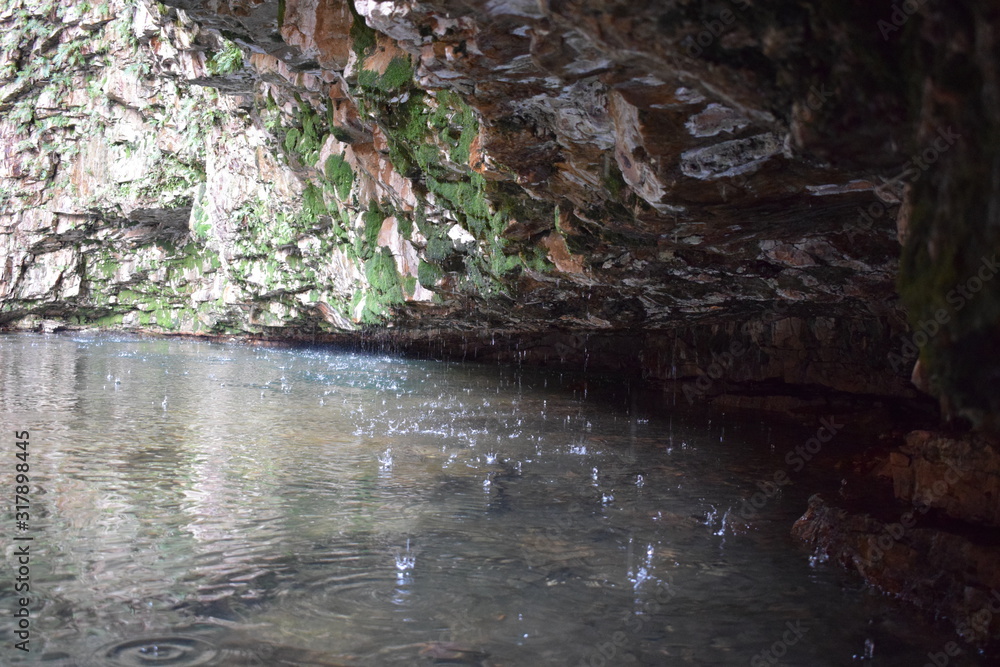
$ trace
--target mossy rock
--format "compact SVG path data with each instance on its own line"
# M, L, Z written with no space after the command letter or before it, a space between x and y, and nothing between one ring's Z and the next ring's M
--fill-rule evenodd
M332 183L339 199L343 201L347 199L354 181L354 173L350 166L346 161L342 155L330 155L327 159L325 165L325 175L329 182Z
M417 279L420 285L426 289L434 290L438 282L444 274L440 267L425 261L420 260L418 267L418 274Z

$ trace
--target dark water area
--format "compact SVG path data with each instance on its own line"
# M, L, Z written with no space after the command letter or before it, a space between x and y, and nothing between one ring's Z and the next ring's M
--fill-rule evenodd
M815 557L793 542L788 532L814 490L836 488L837 478L817 461L791 466L785 456L817 433L820 423L792 425L761 417L701 411L602 380L508 367L412 360L319 348L277 349L223 343L85 335L13 335L0 337L0 411L3 415L0 471L9 497L2 526L6 573L1 579L0 664L119 666L152 665L494 665L924 665L951 640L964 650L950 665L987 665L946 627L863 587L859 578ZM15 650L19 593L14 593L18 536L30 536L30 653ZM18 531L12 499L17 451L14 431L30 431L30 523ZM750 512L744 504L780 471L792 480ZM824 449L828 453L852 437L847 426Z

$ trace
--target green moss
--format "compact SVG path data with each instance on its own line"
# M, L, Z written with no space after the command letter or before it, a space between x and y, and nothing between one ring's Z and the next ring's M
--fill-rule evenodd
M355 8L353 0L348 3L353 19L352 25L349 33L352 41L352 48L360 59L374 49L376 42L376 32L366 24L364 18L359 15Z
M395 269L395 263L387 250L369 259L365 265L365 273L370 285L367 290L355 290L348 307L350 317L357 317L362 323L372 325L384 322L389 306L403 302L402 287Z
M311 166L315 164L317 160L324 141L323 136L324 118L301 100L297 98L300 103L295 114L295 125L287 129L282 143L287 154L297 155L303 164Z
M126 303L133 303L139 301L142 297L137 293L133 291L128 289L118 291L117 295L119 302Z
M521 252L521 260L525 266L539 273L545 273L550 271L555 268L548 259L547 253L544 249L537 246L533 246Z
M330 122L330 132L338 142L349 144L354 143L354 138L349 132L342 128L337 126Z
M435 234L429 238L426 246L425 253L428 260L438 263L445 261L454 253L455 249L451 239L442 232Z
M297 152L298 145L301 135L301 131L297 128L292 128L288 129L285 135L283 143L286 152L291 153Z
M413 71L408 57L394 57L381 75L373 70L362 69L358 75L358 83L361 87L385 93L391 93L399 90L412 81Z
M415 292L417 284L417 278L413 276L405 276L402 281L403 290L405 295L411 295Z
M492 292L493 283L489 278L482 270L479 263L472 258L467 257L465 265L465 277L474 287L477 292L488 295Z
M478 238L482 236L491 217L489 203L486 198L485 189L485 180L479 173L473 173L469 180L457 181L441 181L431 176L426 179L428 189L449 203L451 208L465 224L464 226Z
M90 318L85 315L80 316L78 320L81 324L85 324L96 327L103 328L107 328L119 326L123 324L124 316L121 314L111 314L103 316Z
M418 267L418 274L417 279L420 285L427 289L431 290L435 289L437 283L443 276L443 271L436 265L420 260Z
M350 192L354 178L354 174L350 166L344 159L342 155L332 155L327 158L325 166L325 174L327 178L333 185L340 200L346 200Z
M450 154L451 160L459 164L469 164L471 145L478 133L479 127L475 111L456 94L450 91L443 91L438 94L439 112L442 108L451 111L448 120L451 127L460 133L455 147Z
M243 53L239 46L233 42L226 40L222 50L212 55L206 63L206 68L209 73L215 76L222 76L234 73L243 67Z
M204 248L194 243L189 243L179 250L179 255L168 260L168 268L178 270L194 270L199 273L203 273L203 267L207 264L211 264L206 256L206 252Z
M364 292L360 290L355 290L349 303L349 310L351 314L357 309L361 302L364 298Z
M376 202L370 202L368 210L363 214L364 230L364 249L361 256L366 257L375 252L377 247L378 237L383 223L387 216L378 206Z
M352 222L350 212L346 209L341 209L340 211L339 220L340 224L335 226L337 237L342 240L346 240L349 236L347 230L351 228Z
M156 168L144 173L140 179L130 184L127 190L131 195L156 199L169 208L193 205L194 189L205 182L206 176L204 163L199 160L185 161L172 154L161 154L158 149L152 149L152 157L155 161ZM149 147L140 145L138 150L147 151Z
M616 161L609 160L607 168L607 172L603 180L603 184L611 195L613 199L620 200L621 196L626 190L627 186L622 173Z
M374 293L382 304L397 304L403 301L400 278L397 272L395 261L390 251L386 248L382 248L380 252L373 255L365 264L365 276Z
M158 307L153 312L151 321L161 328L171 330L178 328L179 319L175 310L168 304L163 304Z
M490 272L495 276L502 277L520 268L524 263L520 256L516 255L505 255L501 250L497 250L489 254L490 268Z
M480 131L476 111L451 91L440 91L433 95L411 88L406 99L400 103L396 86L406 87L412 76L409 62L393 62L383 76L362 72L354 91L362 111L376 117L387 141L389 158L397 171L410 178L419 179L441 207L449 210L459 224L476 239L476 243L456 247L448 232L452 223L436 225L423 218L419 204L413 216L397 215L401 234L410 239L414 222L427 241L424 251L425 262L418 270L417 282L426 287L432 287L446 271L456 274L468 290L487 297L505 292L504 278L527 266L545 267L544 253L514 247L500 235L512 216L511 206L495 206L492 195L497 189L469 166L472 145ZM363 257L370 240L356 242L355 251Z
M328 215L329 211L327 207L324 199L322 190L313 183L309 183L303 190L302 197L302 213L304 221L308 224L315 224L319 217L324 215Z
M205 240L210 237L212 227L206 210L203 205L203 200L205 188L204 183L195 194L192 210L193 230L196 236Z
M412 239L413 223L413 219L409 216L396 213L396 216L399 232L402 237L408 240Z
M112 278L116 272L119 266L118 262L110 258L106 258L98 262L95 267L100 276L107 280Z
M386 318L386 310L382 305L370 297L370 295L366 295L363 302L360 319L362 323L370 325L381 324Z

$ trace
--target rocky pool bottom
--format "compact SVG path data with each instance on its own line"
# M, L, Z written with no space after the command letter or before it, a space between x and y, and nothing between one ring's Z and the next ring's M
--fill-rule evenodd
M700 409L601 378L493 366L422 361L320 348L272 349L238 344L76 334L0 336L0 388L8 476L16 470L14 430L30 432L30 525L31 546L30 653L15 650L17 619L0 617L3 662L56 665L428 665L445 662L486 665L849 665L995 664L949 624L869 588L855 572L841 568L823 542L806 547L789 532L802 513L823 511L813 492L844 501L842 454L864 448L864 425L833 413L804 424ZM4 531L7 572L16 568L14 513L9 512ZM0 591L0 607L16 609L19 596L8 583ZM806 443L823 440L814 455Z

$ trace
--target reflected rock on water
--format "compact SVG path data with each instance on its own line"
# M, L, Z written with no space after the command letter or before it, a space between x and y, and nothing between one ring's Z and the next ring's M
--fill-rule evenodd
M432 659L437 662L443 662L479 665L483 659L488 658L488 653L454 642L435 641L427 643L420 649L419 656Z
M783 636L791 620L815 628L782 659L796 665L847 665L871 638L880 667L916 666L955 637L870 596L833 567L793 548L787 531L816 487L839 489L844 471L811 469L758 504L776 473L790 471L784 455L815 434L816 428L682 410L660 415L592 387L587 402L568 397L556 381L509 370L297 350L270 350L263 359L253 347L227 346L221 363L217 347L188 341L112 340L0 336L0 405L33 411L31 428L42 447L31 458L32 516L38 516L39 595L33 615L43 648L24 656L1 651L0 664L64 667L318 666L411 667L422 665L745 665ZM13 637L14 618L0 616L0 637ZM967 652L962 665L1000 665ZM871 621L885 615L904 619L894 625Z

